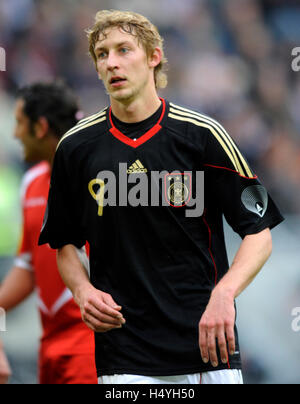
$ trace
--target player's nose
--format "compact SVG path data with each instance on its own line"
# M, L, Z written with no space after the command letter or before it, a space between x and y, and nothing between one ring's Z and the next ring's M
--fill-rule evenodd
M119 68L119 61L118 56L114 53L116 52L109 52L107 59L107 68L108 70L113 71L115 69Z

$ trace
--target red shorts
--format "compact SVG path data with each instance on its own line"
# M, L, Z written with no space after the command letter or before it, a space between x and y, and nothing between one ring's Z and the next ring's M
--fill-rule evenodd
M39 369L40 374L39 379L40 384L98 384L97 379L94 354L78 354L76 355L62 355L44 358L41 361Z

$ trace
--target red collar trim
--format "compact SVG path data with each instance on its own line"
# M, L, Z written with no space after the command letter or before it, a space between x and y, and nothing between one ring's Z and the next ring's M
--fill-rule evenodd
M110 106L109 113L109 118L111 126L111 129L109 130L112 134L115 137L122 142L134 148L136 148L143 144L159 132L161 128L162 128L160 124L164 116L166 108L166 104L164 99L161 98L161 99L163 106L162 112L160 117L157 123L148 131L143 135L141 136L135 141L122 133L122 132L117 129L113 123L111 113L112 115L112 111Z

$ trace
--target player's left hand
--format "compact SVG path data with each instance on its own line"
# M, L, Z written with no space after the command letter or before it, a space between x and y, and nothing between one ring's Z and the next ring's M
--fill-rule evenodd
M199 345L202 358L205 363L211 362L214 367L218 367L217 344L218 344L221 359L224 364L228 362L228 354L233 355L235 351L235 337L234 333L235 315L234 299L227 293L221 289L215 288L204 313L199 323Z

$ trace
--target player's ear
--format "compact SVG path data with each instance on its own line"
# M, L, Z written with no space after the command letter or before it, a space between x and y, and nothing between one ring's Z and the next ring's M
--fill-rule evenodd
M45 137L47 134L49 130L49 125L48 120L44 117L40 117L36 123L34 125L34 132L37 139L41 139Z
M148 58L148 61L149 67L156 68L154 67L158 66L162 59L162 50L158 47L156 47L152 53Z

